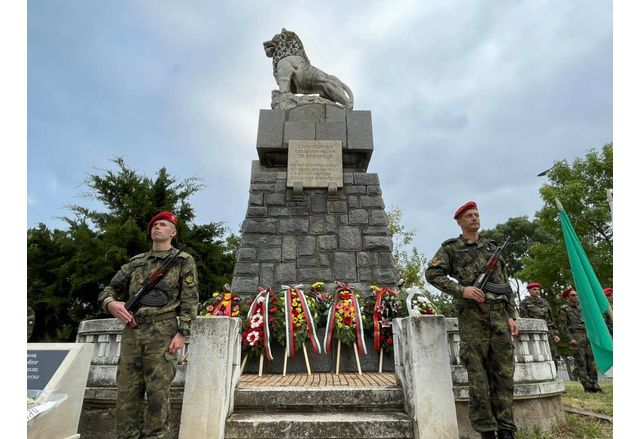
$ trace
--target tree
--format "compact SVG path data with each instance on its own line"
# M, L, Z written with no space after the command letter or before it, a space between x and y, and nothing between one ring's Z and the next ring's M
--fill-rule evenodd
M105 316L96 300L98 292L108 283L119 267L135 255L149 250L151 242L146 230L147 221L159 211L173 211L179 218L177 239L187 244L189 253L193 255L198 267L201 295L208 296L213 290L221 290L224 284L231 281L238 238L220 223L193 224L195 213L188 199L203 186L199 179L175 180L164 167L158 171L155 179L148 178L127 167L122 158L115 158L116 169L90 175L85 182L89 189L85 196L100 201L107 209L99 211L76 205L69 206L72 216L62 218L68 226L66 230L51 230L43 223L27 231L27 284L28 304L36 311L36 323L32 339L38 341L73 341L80 320Z
M558 291L573 283L572 277L560 226L555 198L560 200L569 217L589 259L603 286L613 285L613 234L611 216L607 199L607 189L613 188L613 144L605 144L600 153L590 149L584 158L577 158L571 166L565 160L556 162L547 175L549 182L539 190L544 203L543 208L536 213L541 229L553 239L549 242L538 242L532 244L527 255L522 260L523 267L519 274L523 277L542 279L546 282L546 287Z
M449 316L454 316L453 301L451 297L432 288L426 282L424 275L429 259L414 246L407 250L415 236L415 230L411 229L409 230L401 223L402 215L402 210L398 207L394 207L386 212L389 220L389 229L394 245L393 255L396 267L402 279L404 279L404 287L417 286L421 288L442 314Z

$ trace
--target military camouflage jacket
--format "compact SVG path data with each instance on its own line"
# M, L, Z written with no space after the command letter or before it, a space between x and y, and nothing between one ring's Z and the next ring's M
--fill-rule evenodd
M559 328L571 339L577 339L585 336L586 330L580 307L578 305L574 306L565 304L559 309Z
M482 237L478 241L466 240L461 235L457 238L450 239L444 242L431 260L425 273L427 281L442 291L453 296L456 300L458 306L468 306L471 302L462 298L464 287L473 285L479 274L495 251L497 246L494 242ZM516 319L516 309L513 294L497 295L487 294L487 302L494 300L502 300L506 302L506 309L509 317ZM508 275L504 261L501 257L497 267L488 280L495 283L509 283ZM457 283L450 279L449 276L455 279Z
M557 335L557 330L552 316L551 309L547 301L541 297L535 298L531 296L527 296L520 304L520 318L532 318L545 320L547 324L550 337Z
M149 299L141 301L142 305L135 314L139 316L148 316L160 314L175 310L179 318L178 329L191 330L191 322L196 318L199 296L197 271L193 257L187 253L180 252L178 259L161 279L153 290L148 293ZM99 298L105 312L107 303L116 300L126 301L130 295L135 293L140 287L162 263L167 258L179 251L173 247L168 251L160 252L152 251L134 256L129 263L123 265L112 279L109 285L100 293Z

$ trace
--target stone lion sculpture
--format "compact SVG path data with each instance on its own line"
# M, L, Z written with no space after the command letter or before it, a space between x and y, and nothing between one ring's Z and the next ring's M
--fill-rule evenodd
M272 59L274 76L278 84L280 93L307 94L317 94L321 97L333 102L339 103L349 110L353 109L353 95L349 87L336 77L328 74L313 66L306 55L302 42L296 34L283 28L281 32L277 34L270 40L263 43L266 56Z

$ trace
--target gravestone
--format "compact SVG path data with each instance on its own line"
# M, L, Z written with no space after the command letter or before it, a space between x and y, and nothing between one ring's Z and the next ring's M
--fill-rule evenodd
M27 352L27 396L28 400L27 421L27 434L29 439L50 438L71 439L81 437L77 433L79 420L91 361L93 354L93 348L92 344L72 343L33 343L28 345Z
M392 257L393 247L378 174L366 172L374 149L371 112L347 110L340 105L329 103L311 103L297 106L287 110L260 110L257 137L258 160L253 161L247 209L241 232L241 242L236 255L236 261L231 290L242 295L254 295L260 287L269 287L278 292L282 285L302 285L305 290L314 282L321 281L330 284L336 281L347 282L357 290L367 292L372 285L395 287L400 279Z

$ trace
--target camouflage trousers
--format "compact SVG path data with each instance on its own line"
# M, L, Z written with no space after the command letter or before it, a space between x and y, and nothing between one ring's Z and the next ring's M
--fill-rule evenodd
M177 320L173 318L150 323L141 324L134 328L126 327L123 331L117 377L116 428L118 439L132 439L153 438L162 439L168 437L170 418L170 404L169 395L170 385L177 371L177 353L170 353L167 349L177 330ZM147 406L146 413L144 398L146 392Z
M479 432L502 430L517 431L513 418L512 407L513 400L514 350L508 325L508 316L503 305L498 303L491 304L488 314L482 314L475 305L470 302L470 306L465 306L459 309L458 318L461 338L460 355L462 362L468 373L469 389L469 417L473 429Z
M575 365L573 374L580 382L585 390L589 389L598 388L598 373L590 343L585 333L577 336L577 345L572 345L572 354L574 358Z

